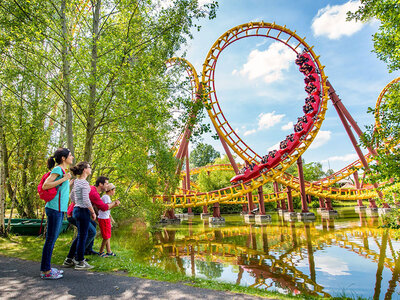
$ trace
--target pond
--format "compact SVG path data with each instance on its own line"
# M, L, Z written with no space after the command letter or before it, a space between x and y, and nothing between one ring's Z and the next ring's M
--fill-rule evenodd
M298 294L319 295L328 297L337 296L363 297L377 299L399 299L400 253L400 242L394 238L394 231L380 228L381 218L377 215L370 216L363 213L356 213L353 208L339 209L339 217L324 220L315 212L316 220L312 222L286 222L276 213L271 213L272 220L265 225L246 224L242 216L236 215L225 215L226 224L215 226L197 216L184 220L178 225L168 225L153 233L142 230L134 223L117 229L112 239L118 239L118 243L131 250L135 259L166 270L197 277L226 282L294 295Z

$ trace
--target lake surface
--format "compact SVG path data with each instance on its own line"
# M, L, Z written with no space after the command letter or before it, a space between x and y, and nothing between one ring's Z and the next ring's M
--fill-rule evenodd
M271 213L272 221L264 225L246 224L240 215L224 215L226 221L225 225L214 226L197 216L182 221L180 225L169 225L152 234L134 224L116 229L112 237L132 251L134 258L169 271L181 273L191 276L226 282L294 295L299 294L320 295L328 297L344 295L354 297L359 296L374 299L400 299L399 279L400 275L400 242L394 238L395 231L379 228L382 219L377 215L373 216L355 213L353 208L339 210L339 218L323 219L315 212L317 219L313 222L287 222L275 213Z

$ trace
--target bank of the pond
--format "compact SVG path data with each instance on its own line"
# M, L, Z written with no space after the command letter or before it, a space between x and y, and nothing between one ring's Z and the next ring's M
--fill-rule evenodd
M118 253L118 256L114 258L103 258L96 256L89 256L90 261L95 267L94 272L103 272L107 273L148 279L182 284L182 286L189 286L206 289L220 291L245 294L252 296L257 296L265 298L282 299L299 299L299 297L288 296L273 292L267 292L257 289L249 287L245 287L227 283L216 282L209 280L188 277L182 274L178 274L142 264L131 259L129 251L114 243L112 246L114 252ZM42 238L26 236L10 236L7 238L0 238L0 251L1 255L30 261L40 262L43 242ZM57 241L54 249L52 261L53 265L61 265L69 248L73 235L71 231L61 235ZM39 264L31 276L35 278L39 278ZM314 297L307 297L307 299L319 299ZM301 299L306 299L302 296Z

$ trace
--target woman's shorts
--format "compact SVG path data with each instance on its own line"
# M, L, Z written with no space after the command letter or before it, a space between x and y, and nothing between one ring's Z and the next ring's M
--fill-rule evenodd
M104 239L110 239L111 237L111 222L110 218L106 219L98 219L99 225L101 232L103 240Z

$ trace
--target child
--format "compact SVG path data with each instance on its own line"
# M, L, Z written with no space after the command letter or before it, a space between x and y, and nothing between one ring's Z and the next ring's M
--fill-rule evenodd
M99 255L103 257L116 256L111 250L110 244L111 232L111 219L110 210L105 211L99 210L98 219L99 225L101 232L103 240L100 248ZM115 186L110 182L106 190L106 194L102 196L101 200L106 204L112 203L110 196L113 196L115 193ZM106 247L106 253L103 252Z

